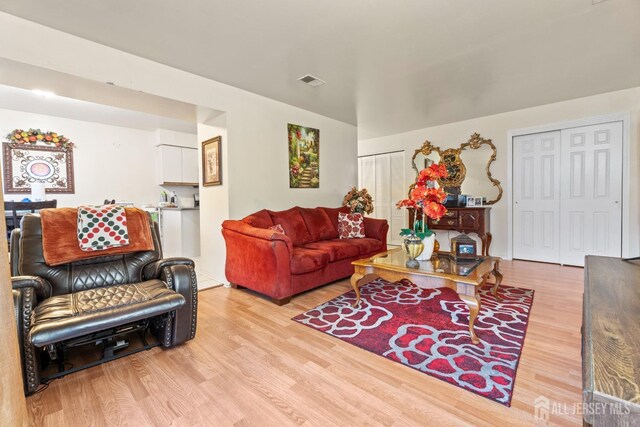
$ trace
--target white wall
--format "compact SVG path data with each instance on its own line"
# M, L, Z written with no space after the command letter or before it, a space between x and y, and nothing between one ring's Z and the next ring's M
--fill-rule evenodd
M156 133L150 131L121 127L12 110L0 109L0 135L6 135L15 129L39 128L44 131L51 130L64 135L76 144L73 151L75 184L75 194L47 194L48 199L58 199L58 207L67 206L77 206L81 204L101 204L105 198L133 202L139 205L157 202L159 191L155 177L154 146L156 139ZM5 194L5 200L20 200L31 195L30 194Z
M196 135L182 132L175 131L164 129L158 129L156 132L157 139L156 141L156 145L164 144L167 145L172 145L191 148L197 148L197 139Z
M231 163L227 169L229 179L230 217L239 218L263 208L275 210L287 209L295 205L307 207L324 206L339 206L343 197L350 188L357 184L357 136L355 127L344 123L280 103L273 103L265 98L261 98L256 102L245 105L242 115L229 115L227 119L229 144L228 149ZM320 129L319 158L319 189L289 189L288 144L287 123Z
M226 119L225 113L207 124L198 124L198 139L202 142L217 136L221 136L222 176L222 185L200 187L200 218L201 240L201 269L205 273L221 282L225 281L224 262L226 255L225 243L221 237L221 223L229 217L229 180L228 163L229 157L228 150L229 146ZM199 163L199 179L202 186L202 163ZM199 143L199 156L202 157L202 147Z
M503 257L507 257L507 217L509 208L506 196L511 181L507 174L507 131L618 112L630 112L631 118L629 140L629 181L631 189L628 202L630 207L630 222L628 230L623 230L630 236L629 249L630 256L640 255L640 194L637 190L640 174L640 87L520 110L422 129L358 142L358 154L365 155L402 149L407 151L407 188L415 177L415 173L411 168L411 157L415 149L419 148L426 138L435 145L445 148L455 147L468 140L472 133L477 132L484 138L492 139L497 148L497 159L492 166L493 176L501 182L505 190L505 194L502 199L492 207L491 220L491 230L494 237L490 253Z
M0 57L101 82L112 82L117 86L181 101L226 113L226 145L227 159L222 165L228 187L228 217L240 218L260 208L281 209L295 205L310 206L323 205L338 206L349 187L357 184L357 136L356 127L199 76L120 51L4 13L0 13L0 40L12 40L0 45ZM287 122L320 128L320 189L288 189ZM212 239L221 240L218 205L210 202L201 208L202 242ZM216 251L203 251L202 264L212 271L222 271L225 259L213 255ZM218 222L213 230L204 227L205 221ZM206 139L199 135L200 142Z

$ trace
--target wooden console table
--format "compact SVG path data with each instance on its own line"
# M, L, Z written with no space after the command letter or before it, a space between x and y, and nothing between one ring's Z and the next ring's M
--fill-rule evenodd
M490 211L491 207L484 206L482 207L448 207L446 215L437 221L428 218L428 227L433 230L445 230L456 231L462 233L476 233L482 242L482 256L488 256L492 238L490 230ZM409 225L412 229L414 220L414 214L413 210L409 209Z
M595 426L640 426L640 260L630 261L607 257L587 256L585 267L585 281L583 307L582 343L584 423Z

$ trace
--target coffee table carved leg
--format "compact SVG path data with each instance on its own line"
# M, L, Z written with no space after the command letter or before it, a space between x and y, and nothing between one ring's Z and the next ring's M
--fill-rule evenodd
M481 307L481 303L478 296L468 295L461 294L460 297L466 304L468 307L470 312L469 323L469 331L471 339L474 344L479 344L480 342L475 332L474 325L478 314Z
M356 299L352 305L354 308L359 304L361 296L359 287L380 277L375 274L364 274L356 272L350 277L350 282L354 291L356 295Z
M487 232L486 235L486 251L483 247L483 251L485 256L489 256L489 252L492 241L492 236L491 232Z
M497 295L497 291L503 279L503 276L499 270L499 261L496 261L493 268L492 273L495 278L495 283L493 286L492 291L492 295L498 299L501 298Z

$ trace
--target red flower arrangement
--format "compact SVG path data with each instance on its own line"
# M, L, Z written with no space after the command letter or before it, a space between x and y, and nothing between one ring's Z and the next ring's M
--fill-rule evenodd
M420 210L428 217L435 220L441 219L447 211L446 207L442 203L446 200L447 195L442 188L435 188L435 183L440 179L447 177L447 171L444 164L434 164L420 171L416 180L415 186L411 191L409 198L400 201L395 205L398 209L405 207ZM426 230L421 233L428 237L431 233L430 230ZM412 230L407 230L407 233L403 228L403 236ZM426 225L423 221L423 227Z

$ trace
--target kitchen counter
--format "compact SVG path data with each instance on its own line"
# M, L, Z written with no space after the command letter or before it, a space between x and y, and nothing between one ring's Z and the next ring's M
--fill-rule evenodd
M199 210L199 207L158 207L158 209L167 210L178 211L185 210Z

